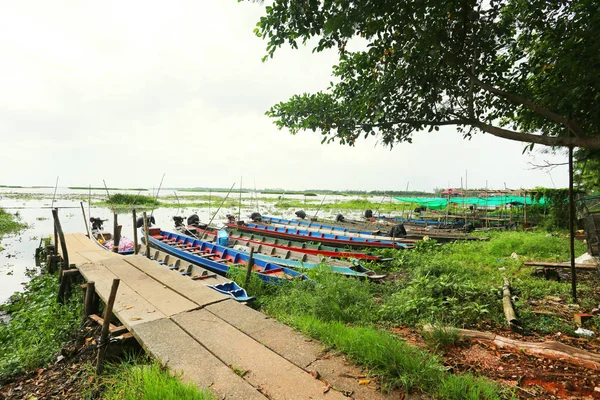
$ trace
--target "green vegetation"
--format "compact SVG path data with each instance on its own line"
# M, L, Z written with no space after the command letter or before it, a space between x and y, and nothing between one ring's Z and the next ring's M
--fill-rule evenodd
M156 207L160 206L159 201L152 197L143 195L137 195L125 194L117 193L110 196L110 198L105 202L110 205L127 206L139 206Z
M138 359L131 360L106 367L107 376L102 377L102 384L106 387L102 393L102 398L108 400L135 400L139 399L150 400L177 400L181 399L200 400L217 400L208 390L199 390L191 383L182 383L177 376L172 374L157 361L147 364Z
M266 60L284 45L297 49L300 44L313 43L313 52L336 51L340 62L332 68L332 80L327 90L296 95L272 107L267 113L279 128L288 128L293 135L304 129L321 132L323 142L337 141L352 146L359 138L377 135L378 141L388 146L411 141L417 132L439 130L440 126L455 125L465 137L482 132L501 138L524 142L525 149L532 149L534 143L552 146L570 146L600 150L600 114L594 111L598 92L588 89L597 85L597 74L588 66L600 64L597 38L600 34L597 1L549 2L545 0L515 1L506 0L461 2L420 1L398 0L392 8L386 3L366 0L334 1L314 0L308 8L303 3L275 0L267 7L255 30L256 35L266 39ZM348 50L354 42L359 36L362 44L356 51Z
M12 318L7 324L0 324L0 379L16 373L44 366L53 359L70 336L76 332L81 323L82 301L74 295L66 305L61 305L56 301L58 290L58 280L56 275L43 274L35 277L28 283L25 292L14 294L8 305L2 305L0 309L9 313Z
M417 388L439 399L480 398L504 398L512 396L502 388L486 380L468 375L453 375L446 372L435 353L460 341L458 331L451 326L485 330L506 327L502 306L502 277L508 277L517 298L515 308L526 332L546 333L558 331L571 333L576 327L571 320L557 315L536 316L532 307L547 296L560 297L566 305L570 300L570 282L548 281L531 275L534 268L522 265L528 260L557 262L569 259L568 238L564 235L551 235L545 232L492 232L489 241L458 242L441 245L432 240L419 242L413 251L385 249L379 253L394 260L384 265L373 263L370 267L381 272L394 273L396 279L379 284L350 279L333 274L326 267L306 272L314 281L293 281L280 287L264 286L254 279L247 288L249 294L257 297L254 306L334 348L381 377L386 385L406 388ZM384 330L391 327L404 326L416 328L432 323L432 329L424 333L424 340L433 350L433 354L413 348ZM578 288L583 308L589 308L600 302L599 294L587 282L580 282ZM232 278L243 285L245 274L241 271ZM577 241L576 253L585 252L585 246Z
M142 188L116 188L96 187L80 187L77 186L73 187L68 187L69 189L76 190L122 190L141 191L148 191L148 189Z
M27 225L18 221L18 215L14 215L7 212L4 209L0 208L0 240L3 234L11 233L16 232L27 227ZM4 250L0 245L0 251Z

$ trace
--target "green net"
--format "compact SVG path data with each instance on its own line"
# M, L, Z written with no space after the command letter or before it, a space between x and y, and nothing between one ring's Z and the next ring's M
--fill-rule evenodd
M479 208L492 207L497 207L510 204L516 206L522 206L524 202L528 205L536 204L543 205L545 204L545 199L543 198L535 200L528 196L508 196L480 197L452 197L448 198L436 197L393 197L397 200L403 203L410 203L436 210L445 209L448 205L449 202L451 206L469 206L473 205Z

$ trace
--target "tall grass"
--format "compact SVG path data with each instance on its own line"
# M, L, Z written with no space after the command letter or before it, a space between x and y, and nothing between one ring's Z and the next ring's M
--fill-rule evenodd
M110 196L106 203L113 205L130 205L145 206L156 207L160 206L160 202L154 198L149 196L141 195L137 195L117 193Z

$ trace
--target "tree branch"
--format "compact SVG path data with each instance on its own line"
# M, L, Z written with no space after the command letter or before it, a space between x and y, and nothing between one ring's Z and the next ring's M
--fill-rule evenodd
M521 142L526 142L540 144L548 146L556 146L567 147L571 146L576 147L582 147L588 149L600 149L600 138L586 137L558 137L538 135L513 131L486 124L480 121L474 120L476 121L470 121L469 124L482 130L483 131L498 137Z
M565 126L569 128L573 132L576 137L582 138L586 136L582 131L581 127L574 121L555 113L554 112L536 104L531 101L513 93L506 92L495 87L480 80L470 72L463 68L463 70L471 79L478 86L487 91L498 95L514 103L519 104L544 117L550 120Z

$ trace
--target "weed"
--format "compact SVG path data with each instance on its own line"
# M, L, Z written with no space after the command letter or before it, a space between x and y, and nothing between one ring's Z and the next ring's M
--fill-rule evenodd
M140 195L135 195L118 193L110 196L106 203L110 205L122 205L133 206L131 205L142 206L157 207L160 206L159 201L150 196Z
M42 275L33 278L28 284L25 292L13 295L9 304L1 306L3 310L11 314L11 320L6 324L0 324L0 378L19 372L39 367L49 362L61 348L64 343L80 324L81 314L81 300L74 297L65 305L57 304L56 295L58 291L58 278L53 275Z
M434 323L423 328L422 335L424 341L427 345L435 350L444 350L457 344L461 339L458 329L441 323Z
M157 361L146 364L138 359L130 359L129 361L117 364L111 364L106 367L106 375L100 379L105 388L102 397L107 400L118 399L174 400L179 399L202 400L216 400L209 390L198 390L193 383L182 383L177 375L172 374Z
M27 227L27 225L19 222L19 218L18 214L13 215L5 211L4 209L0 208L0 238L4 234L9 233L16 232Z

